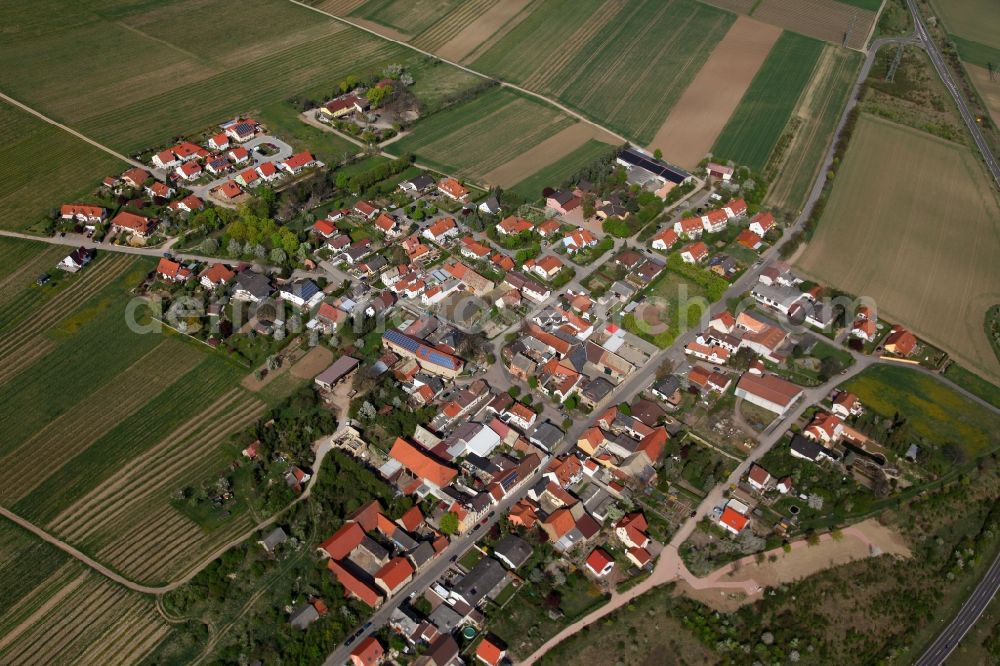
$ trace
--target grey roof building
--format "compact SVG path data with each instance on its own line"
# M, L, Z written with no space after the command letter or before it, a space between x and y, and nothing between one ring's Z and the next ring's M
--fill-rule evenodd
M267 553L273 553L275 548L286 541L288 537L284 530L280 527L277 527L257 542Z
M506 581L507 571L498 561L490 557L483 557L465 576L454 585L450 592L453 597L465 602L474 607L479 605L492 591Z
M498 542L494 548L493 556L512 569L516 569L529 559L533 550L531 545L523 539L515 535L511 534L506 536Z

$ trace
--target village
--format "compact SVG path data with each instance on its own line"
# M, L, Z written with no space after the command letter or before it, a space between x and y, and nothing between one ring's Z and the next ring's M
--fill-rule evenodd
M900 326L888 326L869 306L845 307L771 257L784 225L740 187L750 174L736 166L705 162L694 175L628 146L596 170L601 179L554 183L529 204L399 160L370 178L379 195L342 197L275 225L259 202L328 170L308 152L298 152L249 117L224 122L201 143L183 141L150 155L149 164L103 180L93 202L63 204L54 232L82 240L56 267L68 273L84 272L97 253L128 247L163 254L139 290L168 327L255 367L258 382L279 371L290 349L324 347L334 359L311 383L340 425L328 444L360 460L414 505L394 518L375 500L346 517L342 527L312 547L345 594L376 614L343 644L353 664L368 666L384 661L445 666L472 659L492 665L508 662L510 644L538 633L540 622L561 622L647 577L681 525L745 461L754 460L678 550L696 575L804 534L846 501L869 504L922 476L917 446L901 451L877 440L878 427L855 395L840 389L816 391L876 357L930 365L940 356ZM331 124L368 107L352 92L321 107L315 117ZM304 460L283 460L280 474L292 494L301 494L316 471ZM326 613L326 601L311 597L290 612L289 623L304 630ZM191 222L223 210L240 216L189 243ZM692 317L669 292L680 284L705 297ZM278 526L258 542L269 555L280 558L288 535ZM170 307L193 297L204 309L177 318ZM259 462L258 442L248 442L242 456ZM652 205L652 224L638 219ZM412 413L401 427L396 411Z

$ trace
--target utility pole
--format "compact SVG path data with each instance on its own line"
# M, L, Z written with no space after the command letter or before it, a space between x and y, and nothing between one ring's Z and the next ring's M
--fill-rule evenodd
M886 81L892 84L896 72L901 61L903 50L903 45L899 44L897 47L894 59L890 65L886 75Z

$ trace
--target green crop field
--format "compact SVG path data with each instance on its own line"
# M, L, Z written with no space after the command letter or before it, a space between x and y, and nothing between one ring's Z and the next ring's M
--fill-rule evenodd
M0 639L0 664L66 663L100 665L110 663L131 665L139 662L170 633L170 625L156 612L153 598L119 587L11 523L3 522L0 526Z
M350 12L349 16L361 18L376 22L408 35L416 35L429 28L445 17L456 12L461 5L466 4L461 0L368 0Z
M230 509L230 517L212 531L203 530L171 505L172 494L226 468L235 454L224 445L231 433L241 429L262 413L266 406L238 385L248 370L174 333L135 332L125 317L130 290L154 267L154 259L104 252L78 275L57 274L49 285L23 284L0 308L0 419L5 425L0 434L0 503L46 527L123 573L148 580L166 580L250 525L244 498ZM47 257L48 248L38 243L3 241L0 274L5 281L18 277L39 257Z
M503 0L466 0L455 7L448 7L449 11L426 27L409 42L425 50L433 51L444 45L477 19L484 13Z
M19 63L0 72L0 90L127 154L164 144L177 135L191 133L240 113L252 113L265 105L299 94L329 94L344 76L377 73L387 64L415 59L413 52L290 3L250 0L239 7L242 15L253 18L238 30L226 30L207 38L190 38L219 18L217 8L192 0L166 4L149 2L110 9L99 0L71 4L43 0L0 15L9 30L0 47L0 60Z
M419 161L440 170L458 174L475 180L499 166L508 162L546 138L573 124L575 120L552 107L505 89L494 88L474 99L431 116L416 126L413 133L389 146L394 154L415 153Z
M873 12L877 12L882 4L883 0L837 0L841 3L861 8Z
M650 141L710 53L735 20L734 14L691 0L641 0L629 3L595 0L556 0L538 5L533 12L474 62L473 67L557 98L582 113L642 144Z
M980 456L1000 446L1000 417L959 394L944 383L908 368L882 365L867 368L863 373L847 382L844 388L856 394L865 406L880 414L890 417L897 412L907 419L916 433L938 444L952 443L962 448L970 458Z
M116 175L128 167L126 163L0 100L0 178L4 184L0 191L0 229L22 230L43 219L51 209L80 198L94 190L103 176Z
M527 200L532 200L541 198L544 187L557 187L567 178L571 177L582 168L604 156L610 153L615 148L603 142L591 139L553 163L532 174L508 190Z
M797 123L793 136L781 152L781 158L771 165L778 171L767 194L767 204L796 212L801 209L816 177L864 57L859 53L825 44L816 68L816 73L794 113Z
M960 58L965 62L983 67L993 67L994 71L1000 69L1000 47L992 46L969 40L956 35L950 35L958 51Z
M809 82L824 46L823 42L785 31L777 41L713 146L712 152L718 157L735 161L761 171L765 167L773 149L785 128L802 92Z
M960 2L953 0L931 0L933 5L949 33L966 41L1000 49L1000 32L997 28L1000 17L1000 5L992 0L964 0Z

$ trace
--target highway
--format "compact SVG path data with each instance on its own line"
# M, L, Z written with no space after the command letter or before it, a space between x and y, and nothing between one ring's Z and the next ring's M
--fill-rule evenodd
M1000 555L999 553L986 574L966 601L955 618L927 649L921 657L915 662L915 666L938 666L944 662L979 618L1000 589Z
M996 184L1000 188L1000 166L991 151L982 133L978 124L967 106L966 102L924 24L915 0L907 0L907 4L913 19L917 36L928 54L940 78L952 96L960 113Z

